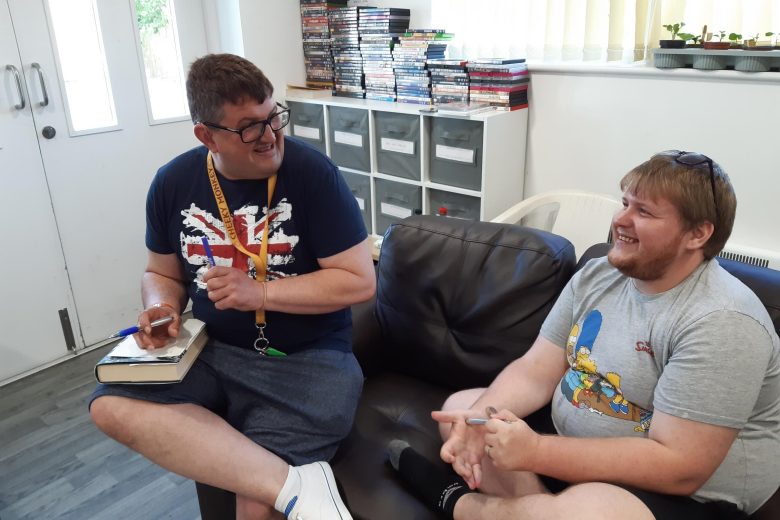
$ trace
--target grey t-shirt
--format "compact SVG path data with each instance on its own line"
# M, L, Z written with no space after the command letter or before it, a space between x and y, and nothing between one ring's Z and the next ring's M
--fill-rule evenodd
M642 294L631 280L609 264L606 258L592 260L571 279L542 326L540 335L565 349L570 367L556 389L552 402L552 415L558 434L570 436L648 436L654 409L682 418L741 430L726 458L709 480L692 497L700 501L726 500L751 514L771 496L780 483L780 342L764 306L752 291L713 260L704 263L679 285L659 295Z

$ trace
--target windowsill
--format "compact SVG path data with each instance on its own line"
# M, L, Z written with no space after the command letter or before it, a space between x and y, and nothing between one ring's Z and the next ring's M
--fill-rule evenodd
M644 62L627 63L617 62L613 63L597 62L544 62L528 61L529 73L555 73L587 75L625 76L646 77L687 78L701 80L707 80L752 81L780 83L780 72L744 72L732 70L701 70L689 68L677 68L663 69L657 68Z

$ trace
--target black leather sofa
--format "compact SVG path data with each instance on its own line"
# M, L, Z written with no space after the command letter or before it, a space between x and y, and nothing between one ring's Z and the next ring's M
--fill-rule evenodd
M377 268L378 282L376 300L353 308L355 351L367 377L354 427L332 463L342 492L354 517L360 520L432 520L437 518L405 488L386 460L385 448L390 439L403 438L437 464L440 442L436 426L429 416L431 410L438 409L449 394L458 389L487 385L506 364L523 354L531 345L558 294L577 267L573 247L565 238L537 230L508 225L418 215L392 227L386 236ZM780 272L722 259L721 263L757 293L769 310L776 328L780 330ZM233 494L197 483L203 520L234 518ZM780 518L780 491L751 518L765 520ZM588 250L579 263L606 254L609 246L603 243ZM549 411L542 410L527 420L533 426L549 420Z

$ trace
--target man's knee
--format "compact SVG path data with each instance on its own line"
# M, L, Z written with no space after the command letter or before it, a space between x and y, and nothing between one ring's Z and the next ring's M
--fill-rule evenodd
M93 421L100 430L105 434L123 444L130 445L133 439L132 433L132 429L127 427L127 420L128 414L133 412L127 408L131 408L134 400L122 397L114 396L99 396L90 404L90 415Z
M445 401L441 408L444 411L470 408L479 397L485 392L485 388L472 388L459 391L452 394Z
M452 394L446 399L441 408L442 411L447 411L465 409L470 408L474 403L484 392L486 388L474 388L470 389L462 390ZM439 423L439 430L441 438L446 440L448 438L451 424Z
M107 435L112 436L111 432L115 430L117 420L115 404L118 398L111 396L99 396L91 403L89 408L91 419L100 430Z

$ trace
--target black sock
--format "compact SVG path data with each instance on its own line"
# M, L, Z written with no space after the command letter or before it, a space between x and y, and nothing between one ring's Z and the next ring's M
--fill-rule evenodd
M405 441L393 440L388 446L388 451L390 462L399 473L402 478L421 499L432 509L442 514L445 519L452 520L455 505L459 498L465 494L475 492L469 488L465 481L451 469L445 470L435 465L411 448Z

